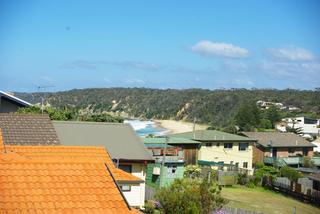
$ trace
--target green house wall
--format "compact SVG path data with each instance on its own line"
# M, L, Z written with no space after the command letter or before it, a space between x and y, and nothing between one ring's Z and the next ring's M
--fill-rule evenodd
M152 163L147 165L146 180L146 184L153 187L160 187L160 180L162 175L162 186L165 186L170 184L177 178L183 178L184 170L184 168L183 163L166 163L164 169L164 174L162 173L159 174L161 175L153 175L153 168L156 167L160 167L161 169L161 164L159 163ZM177 166L177 169L174 175L175 176L170 176L168 173L168 166Z

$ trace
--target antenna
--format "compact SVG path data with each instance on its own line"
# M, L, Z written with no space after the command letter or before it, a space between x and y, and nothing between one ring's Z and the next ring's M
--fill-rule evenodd
M52 85L44 85L42 86L37 86L38 92L39 94L41 89L42 90L43 90L44 93L45 89L52 87L56 87ZM41 98L41 112L43 116L44 106L44 97L43 96L39 97Z
M196 139L195 133L196 123L196 119L197 121L196 117L194 117L193 126L193 139Z

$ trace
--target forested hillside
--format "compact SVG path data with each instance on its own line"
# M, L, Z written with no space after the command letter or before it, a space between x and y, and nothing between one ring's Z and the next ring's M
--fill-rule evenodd
M166 90L141 88L92 88L90 89L78 89L67 91L52 93L16 93L17 96L32 103L39 103L41 95L45 98L45 102L47 102L54 107L60 108L65 107L74 108L98 113L105 112L120 113L129 117L134 117L152 119L168 119L187 120L191 121L196 117L198 122L210 124L221 127L229 125L234 116L240 107L246 103L254 103L258 100L280 102L286 105L292 105L303 109L299 114L307 113L309 115L316 117L320 114L320 91L283 90L263 89L254 89L250 90L244 89L216 90L191 89L183 90L170 89Z

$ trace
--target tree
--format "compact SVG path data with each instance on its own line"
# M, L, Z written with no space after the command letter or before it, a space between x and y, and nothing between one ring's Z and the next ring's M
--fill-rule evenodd
M183 179L177 179L169 186L163 187L156 192L155 198L160 202L162 211L167 214L186 213L197 213L208 214L213 211L222 207L227 201L221 196L221 187L216 184L214 180L208 181L208 179L195 179L185 178Z
M100 122L108 122L121 123L123 122L123 118L115 116L112 116L108 114L104 113L100 114L95 114L89 115L84 119L85 121Z
M105 113L97 114L99 113L93 114L91 114L79 115L76 109L71 109L64 107L63 109L59 109L51 107L45 107L43 112L49 116L51 120L59 120L63 121L78 120L84 121L103 122L107 122L122 123L124 119L122 117L114 116ZM19 108L17 112L19 114L41 114L42 112L40 107L36 106L30 106L32 107L23 108Z
M243 131L251 131L255 128L258 127L260 120L260 111L256 105L257 104L249 104L248 103L241 106L240 107L234 119L235 119L236 123L240 128Z
M303 135L303 129L301 127L295 128L295 124L297 123L295 119L296 118L291 118L292 124L293 124L292 127L288 126L287 125L286 130L287 132L291 132L298 135Z
M266 119L270 121L271 123L273 129L276 122L280 121L281 117L279 110L276 106L271 106L270 108L266 110L265 115L266 115Z
M314 162L310 157L306 156L307 157L303 157L303 165L302 163L303 167L311 168L314 168L315 166Z
M75 116L74 112L66 108L62 109L57 109L50 107L45 107L44 112L46 114L48 114L51 120L61 120L65 121L74 119L75 117L73 116ZM30 106L32 107L20 108L18 109L17 113L20 114L42 114L42 111L40 107L36 106Z
M263 164L259 164L259 168L255 170L255 175L256 183L262 185L262 181L264 177L271 177L272 179L273 180L279 173L278 169L274 168L276 167L261 165Z
M260 126L259 124L260 128L266 129L270 129L273 128L273 124L272 123L269 119L264 119L264 118L260 120Z
M189 165L185 167L184 173L184 177L189 178L199 178L201 174L201 168L197 165Z
M303 133L303 129L300 127L296 128L292 127L288 127L287 125L286 130L287 132L291 132L297 135L302 135Z
M301 173L290 167L286 166L285 166L280 169L280 175L284 177L287 177L290 181L294 181L297 182L299 178L302 178L303 177Z

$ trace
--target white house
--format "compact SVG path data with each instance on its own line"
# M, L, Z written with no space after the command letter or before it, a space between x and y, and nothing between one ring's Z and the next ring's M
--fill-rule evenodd
M320 137L315 140L316 141L310 142L316 146L315 148L314 146L314 152L319 152L320 154Z
M304 137L313 136L318 136L320 133L320 120L318 119L314 119L303 117L296 117L294 118L284 118L281 122L276 125L276 129L280 131L285 132L285 128L288 127L293 128L301 128Z

